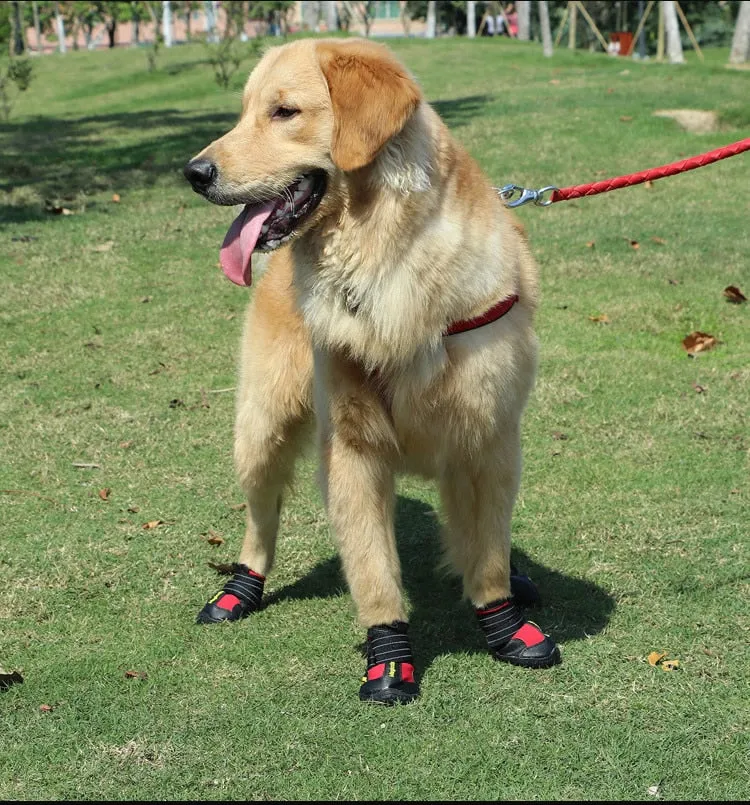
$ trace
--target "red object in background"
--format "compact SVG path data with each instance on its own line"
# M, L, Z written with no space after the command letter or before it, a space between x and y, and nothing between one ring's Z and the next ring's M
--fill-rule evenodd
M614 32L610 34L610 45L609 52L614 55L625 56L629 56L630 54L633 43L633 35L628 32Z

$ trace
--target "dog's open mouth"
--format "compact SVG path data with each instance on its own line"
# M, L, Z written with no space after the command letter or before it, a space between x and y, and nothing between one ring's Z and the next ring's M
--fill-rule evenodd
M223 271L230 280L236 284L245 286L250 285L252 280L251 259L253 251L270 251L277 248L290 238L303 220L318 206L326 190L326 175L322 170L302 176L290 185L278 196L263 202L247 204L232 224L221 247L220 260Z

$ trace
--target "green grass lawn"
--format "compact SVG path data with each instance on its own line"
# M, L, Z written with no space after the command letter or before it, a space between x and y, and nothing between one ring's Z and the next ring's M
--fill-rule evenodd
M163 51L158 72L148 73L143 51L75 53L36 60L36 81L0 129L0 325L1 331L0 462L0 666L25 678L0 694L0 797L4 799L290 799L294 800L745 799L749 790L749 717L750 313L721 295L729 284L750 295L750 153L670 179L593 198L520 211L542 269L541 370L524 422L525 471L514 519L514 558L541 587L545 606L532 616L562 644L563 665L537 673L493 663L457 582L438 574L437 494L431 485L410 478L400 482L397 522L422 699L407 708L383 709L358 703L360 631L326 524L310 456L284 513L276 568L267 583L268 607L242 624L198 629L194 615L222 582L208 564L234 561L240 547L244 516L231 458L236 351L248 292L231 285L217 268L218 249L233 213L196 197L181 177L183 163L237 119L243 75L225 93L216 87L204 50L197 46ZM680 68L564 51L544 61L537 45L495 40L392 41L455 133L496 183L567 186L635 171L713 149L750 135L750 73L725 70L725 50ZM722 124L716 133L696 136L652 112L677 108L715 110ZM690 359L680 341L696 329L716 336L717 348ZM672 672L648 664L652 650L680 662Z

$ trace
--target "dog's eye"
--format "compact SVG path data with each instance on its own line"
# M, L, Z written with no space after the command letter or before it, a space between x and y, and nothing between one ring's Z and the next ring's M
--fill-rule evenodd
M287 119L295 116L300 113L300 110L296 108L283 106L278 106L274 111L272 115L272 119Z

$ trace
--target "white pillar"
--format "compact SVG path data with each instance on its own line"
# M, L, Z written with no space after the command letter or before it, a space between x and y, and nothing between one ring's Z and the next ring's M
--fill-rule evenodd
M170 0L163 0L162 4L163 10L163 14L162 27L165 47L172 47L172 29L171 8L171 4Z
M473 39L476 35L476 2L471 0L467 0L467 36Z
M733 37L729 62L735 64L746 62L750 57L750 0L742 0L740 6Z
M55 10L59 48L59 52L63 54L66 53L65 32L64 21L59 8L59 4L55 2Z
M673 0L662 0L662 4L664 12L665 28L667 44L667 50L668 58L670 63L684 63L684 60L680 35L679 25L676 11Z
M551 57L553 54L553 44L552 40L548 6L546 0L539 0L538 7L543 46L543 53L545 57Z
M516 6L518 17L518 30L517 39L524 41L528 41L530 38L530 0L519 0L516 2Z
M436 34L436 5L435 0L429 0L428 4L426 22L426 38L435 38Z

